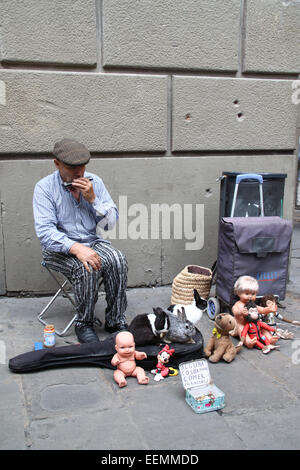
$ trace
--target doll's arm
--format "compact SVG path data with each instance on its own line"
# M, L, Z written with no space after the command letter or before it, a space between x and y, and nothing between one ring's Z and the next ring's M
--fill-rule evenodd
M280 317L278 314L278 318L282 320L283 321L287 322L291 324L298 325L300 325L300 321L296 320L290 320L280 315Z
M146 359L147 358L147 354L145 352L135 351L135 359L140 360Z
M260 327L264 329L269 331L274 332L276 331L276 329L269 325L263 322L260 322Z
M257 306L257 309L260 314L266 315L272 312L276 312L277 310L277 306L275 302L271 304L273 305L264 307L260 306Z
M120 359L118 354L116 353L113 357L111 361L112 366L118 366L120 363Z

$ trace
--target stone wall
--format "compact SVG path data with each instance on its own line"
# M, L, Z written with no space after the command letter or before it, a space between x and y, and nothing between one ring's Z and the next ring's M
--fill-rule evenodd
M139 204L146 208L150 227L151 208L154 204L203 205L202 243L198 249L186 250L187 239L166 239L161 232L150 237L125 237L123 227L117 227L117 240L112 241L127 255L129 266L129 286L168 284L185 265L190 263L211 266L217 255L220 183L216 181L223 171L287 173L283 215L291 220L294 206L296 175L296 152L297 92L296 83L300 69L300 2L269 0L36 0L0 0L0 192L1 208L0 231L0 294L21 292L44 293L53 291L53 285L40 267L41 250L33 228L32 196L35 183L54 169L51 153L55 141L65 137L73 137L83 142L93 154L88 169L100 175L121 210L122 223L134 220L134 205Z

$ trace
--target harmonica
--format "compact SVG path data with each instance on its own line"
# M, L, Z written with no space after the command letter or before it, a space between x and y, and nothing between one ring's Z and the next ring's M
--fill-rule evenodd
M65 182L63 183L64 187L68 187L72 186L72 182ZM86 178L90 181L93 181L93 178L89 176L88 177L84 177Z

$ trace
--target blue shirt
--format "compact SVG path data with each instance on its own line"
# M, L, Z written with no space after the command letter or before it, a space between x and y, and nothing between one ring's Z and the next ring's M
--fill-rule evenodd
M110 196L101 178L91 173L85 172L84 177L91 176L93 179L93 186L96 199L91 205L80 193L79 203L64 185L58 170L52 174L45 177L37 183L34 190L33 203L33 208L36 234L40 241L43 249L58 252L68 253L72 245L76 242L89 246L96 241L103 240L97 234L99 226L105 230L111 229L115 224L118 217L118 211L116 206Z

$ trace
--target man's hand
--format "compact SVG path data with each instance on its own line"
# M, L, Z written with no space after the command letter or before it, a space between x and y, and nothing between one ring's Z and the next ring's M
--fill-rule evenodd
M85 199L90 203L93 203L96 197L93 189L93 185L91 181L84 177L79 178L75 179L72 182L72 186L80 191Z
M95 271L98 271L101 267L101 259L97 252L93 250L93 249L86 246L77 242L72 245L72 246L69 251L69 253L77 257L77 259L81 261L88 272L90 272L89 264Z

